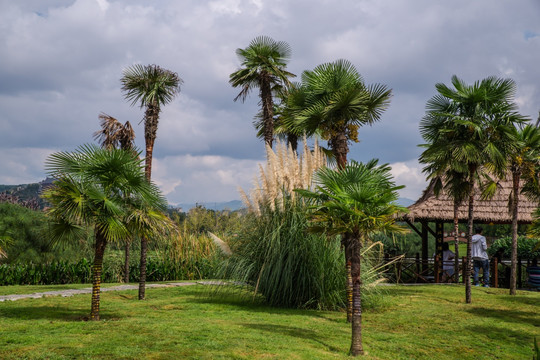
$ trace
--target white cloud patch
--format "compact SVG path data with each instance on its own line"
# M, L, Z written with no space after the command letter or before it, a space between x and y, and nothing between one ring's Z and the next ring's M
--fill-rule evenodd
M423 190L426 188L427 184L425 177L422 173L422 166L415 160L412 160L404 162L398 162L390 164L391 168L392 168L391 173L393 175L396 185L405 185L405 188L400 190L400 197L407 198L416 201L421 195Z
M238 186L249 189L253 178L256 174L258 161L254 160L241 160L220 156L204 156L178 155L154 160L153 178L156 183L166 194L171 204L219 201L229 201L239 198Z
M46 158L58 150L39 148L11 148L9 149L3 149L0 158L0 184L6 184L10 185L35 183L45 179L45 172L44 163Z

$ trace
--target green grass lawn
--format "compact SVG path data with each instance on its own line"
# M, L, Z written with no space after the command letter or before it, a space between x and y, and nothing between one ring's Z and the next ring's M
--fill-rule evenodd
M101 313L102 322L84 322L90 311L90 295L77 295L69 298L55 297L21 300L13 302L0 302L0 359L285 359L346 359L350 341L350 326L344 321L345 313L270 308L261 304L249 303L237 297L225 296L213 297L204 285L183 287L147 289L147 301L138 301L136 290L102 293ZM464 287L456 285L437 286L396 286L382 287L386 293L384 305L364 313L363 324L364 347L367 353L366 359L532 359L533 336L540 338L540 293L518 292L518 296L510 297L505 289L473 288L472 304L464 304ZM1 293L24 292L22 287L1 287ZM41 291L53 290L47 287L32 287Z

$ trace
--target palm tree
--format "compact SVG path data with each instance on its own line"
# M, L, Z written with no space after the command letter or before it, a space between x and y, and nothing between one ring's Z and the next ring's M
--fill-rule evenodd
M133 151L135 156L134 145L135 133L129 121L122 124L115 118L109 115L103 113L99 115L101 130L94 133L94 139L100 143L102 147L107 149L118 148L129 151ZM132 239L126 239L124 246L125 257L124 260L124 283L129 283L129 270L130 246Z
M156 65L144 65L136 64L124 70L121 80L122 86L122 90L126 99L132 103L132 105L139 104L141 108L145 108L144 124L145 124L145 172L148 182L151 178L153 149L157 131L160 112L162 106L171 102L180 91L180 86L183 81L178 74L162 68ZM145 296L146 266L147 248L147 239L143 237L141 241L140 279L139 284L139 299L143 300Z
M167 228L170 224L165 214L167 204L156 186L147 181L141 161L130 152L116 149L107 150L89 145L81 147L73 153L63 152L53 154L45 161L48 174L56 179L53 186L44 192L44 197L52 204L47 214L53 219L52 236L55 241L72 241L80 239L86 227L93 227L95 242L94 246L95 252L92 274L93 281L90 320L100 320L100 290L104 251L108 243L120 241L135 234L149 236Z
M258 87L260 96L263 118L264 139L266 144L271 147L273 143L274 128L273 107L273 93L279 92L284 85L289 85L289 77L296 76L286 70L286 66L291 54L291 50L289 44L283 41L277 41L267 36L258 36L250 42L249 46L244 49L239 48L235 51L241 63L241 68L230 75L229 82L233 87L241 87L241 91L233 101L240 99L244 101L251 90Z
M391 90L380 84L366 86L361 76L353 65L348 60L338 60L331 63L326 63L318 66L311 71L304 71L302 75L302 86L305 92L301 105L297 107L296 115L290 127L305 131L310 135L316 132L320 132L321 136L328 141L337 162L339 168L343 168L347 162L348 146L349 141L358 142L358 128L363 125L370 125L379 120L383 112L389 105L391 94Z
M537 176L537 170L540 163L540 129L535 126L529 124L521 129L516 128L512 128L517 145L509 155L510 170L512 175L512 182L513 188L509 203L511 205L512 223L512 239L511 262L510 289L510 295L516 295L517 254L518 228L518 211L520 190L520 180L524 180L523 190L529 197L538 198L539 194L539 186Z
M358 128L366 123L370 125L379 120L382 114L389 104L392 92L383 85L377 84L366 86L361 76L353 65L349 61L341 59L331 63L321 64L311 71L304 71L301 78L301 82L288 105L293 108L293 116L283 119L286 126L299 133L304 132L310 136L317 133L324 139L329 140L329 145L339 168L345 167L349 150L348 141L358 141ZM351 319L352 304L349 302L347 318ZM349 294L348 298L351 298L352 287L350 281L347 290ZM350 263L348 257L350 252L346 249L345 256L347 263Z
M483 188L483 196L488 197L494 194L496 187L484 185L496 183L489 176L494 175L499 178L506 174L507 154L516 145L509 129L514 125L523 121L523 117L515 113L516 106L512 101L515 90L515 84L512 80L489 77L468 86L455 75L452 78L453 89L441 83L435 85L439 93L429 100L426 107L427 113L421 123L422 135L428 143L428 148L422 156L440 173L451 170L460 174L461 186L467 189L468 207L468 225L467 262L465 266L466 302L471 303L470 265L471 259L471 241L473 229L474 197L477 185Z
M399 232L403 230L394 223L394 214L405 209L395 204L398 197L398 191L404 186L395 186L390 174L390 167L386 165L378 166L376 159L364 164L353 161L340 169L320 168L315 175L315 190L297 190L302 196L312 202L310 217L312 230L329 234L341 234L342 240L346 242L345 250L350 252L349 257L351 264L351 274L353 286L352 299L353 306L352 313L352 334L350 354L354 356L363 354L361 327L361 275L360 271L361 259L360 250L373 234L382 231Z

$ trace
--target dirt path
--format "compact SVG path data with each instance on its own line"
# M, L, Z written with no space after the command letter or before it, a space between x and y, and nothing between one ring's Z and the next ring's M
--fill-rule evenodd
M79 294L90 294L93 288L89 287L87 288L41 292L29 294L17 294L0 296L0 302L7 301L13 301L30 298L41 298L47 296L58 296L67 297ZM177 282L162 284L147 284L145 288L160 288L173 287L197 285L219 285L223 283L216 281L200 281L198 282ZM137 290L139 286L137 285L120 285L111 287L101 288L101 292L112 291Z

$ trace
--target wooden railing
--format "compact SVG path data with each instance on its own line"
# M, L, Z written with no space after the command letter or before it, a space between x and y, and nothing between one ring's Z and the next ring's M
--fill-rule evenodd
M407 257L392 261L391 256L385 255L385 261L389 264L385 271L385 277L392 283L439 283L443 281L448 282L453 282L455 277L443 276L442 265L442 261L435 259L422 260L417 252L415 258ZM501 261L496 257L490 258L490 286L497 288L501 286L506 288L509 287L510 273L510 260L505 260ZM530 260L524 261L519 257L517 269L517 288L527 288L527 267L537 265ZM459 258L459 279L462 284L465 278L464 271L465 257ZM473 266L471 261L470 268L470 273L472 278L473 270Z

